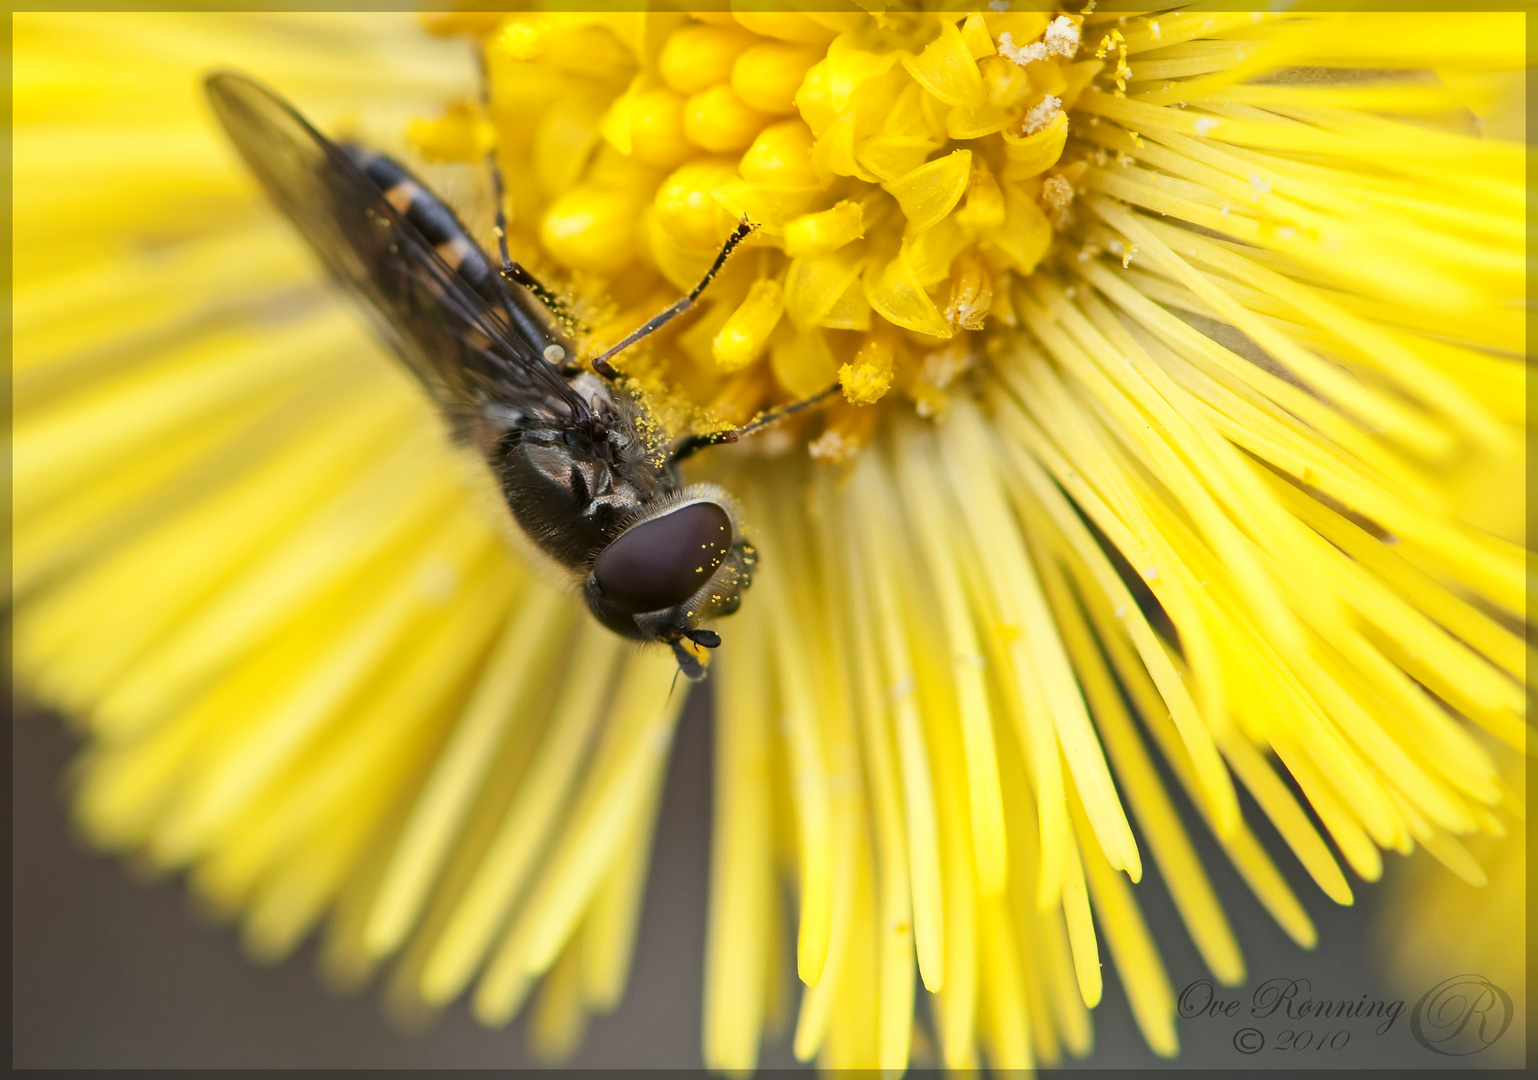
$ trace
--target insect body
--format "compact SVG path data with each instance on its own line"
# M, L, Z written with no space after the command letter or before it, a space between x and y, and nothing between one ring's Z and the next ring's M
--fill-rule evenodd
M511 262L500 274L449 209L394 160L358 146L331 142L275 93L243 76L219 72L205 82L215 112L248 165L340 283L356 298L382 338L423 383L460 438L477 448L495 474L516 522L536 546L578 579L588 608L604 626L630 639L670 644L685 675L699 679L704 667L683 642L714 649L721 639L701 623L737 610L757 557L739 528L730 497L719 486L682 484L674 459L658 464L637 432L638 404L592 372L569 363L577 351L541 299L542 288Z

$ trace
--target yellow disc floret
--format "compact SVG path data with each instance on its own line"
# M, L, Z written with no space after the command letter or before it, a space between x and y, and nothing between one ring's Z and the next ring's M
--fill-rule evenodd
M732 13L516 14L480 31L493 88L491 116L504 162L532 162L534 176L510 183L513 229L532 236L590 306L603 304L589 348L604 346L631 328L622 321L693 286L743 217L759 227L703 298L700 316L618 359L621 370L673 398L669 411L700 427L719 426L840 383L847 405L826 415L813 456L844 458L872 431L875 417L853 418L898 391L924 414L944 408L947 384L968 367L990 319L1012 325L1010 277L1033 272L1072 205L1074 173L1060 167L1072 103L1103 62L1079 59L1079 16L989 11L929 14ZM428 155L471 161L462 107L444 117L445 132L419 124L413 141Z

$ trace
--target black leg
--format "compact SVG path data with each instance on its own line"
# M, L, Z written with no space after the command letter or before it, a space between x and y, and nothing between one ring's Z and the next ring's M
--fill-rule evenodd
M731 443L791 416L825 402L840 390L840 384L835 384L814 395L765 412L743 427L702 435L694 435L683 439L670 456L670 463L680 462L700 450L712 446Z
M593 360L593 366L604 378L613 379L619 374L608 362L609 358L646 337L673 319L691 309L699 296L717 275L732 252L757 226L744 217L726 241L709 270L687 296L650 320Z
M698 681L704 678L706 669L704 665L693 655L688 651L680 641L675 640L670 643L680 670L690 681Z
M561 322L571 328L585 330L575 320L565 302L524 267L511 259L508 246L504 183L495 147L487 151L486 160L493 191L495 220L494 229L497 239L501 264L500 271L504 279L515 282L532 292ZM484 54L477 50L480 72L480 97L483 114L489 117L490 95L490 78Z

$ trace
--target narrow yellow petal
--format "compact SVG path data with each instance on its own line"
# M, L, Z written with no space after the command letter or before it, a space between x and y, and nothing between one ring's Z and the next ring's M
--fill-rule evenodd
M1067 856L1062 898L1062 906L1072 953L1073 967L1077 980L1079 995L1087 1008L1094 1008L1099 1004L1103 990L1101 967L1098 944L1091 916L1089 896L1086 887L1080 846L1071 843Z
M619 652L617 644L594 628L581 635L572 650L592 677L571 682L555 704L543 743L487 852L422 970L421 994L428 1003L443 1004L461 991L482 962L490 942L529 879L536 862L557 827L557 816L566 806L584 754L603 714Z
M418 917L433 880L447 856L449 839L459 826L493 756L491 751L521 719L517 706L528 692L527 682L547 664L553 647L559 642L565 607L554 593L540 589L525 600L517 619L510 620L487 666L487 673L463 714L448 746L442 751L398 843L364 935L367 948L380 955L397 947Z
M1096 912L1103 926L1123 986L1126 990L1135 1020L1150 1048L1161 1057L1174 1057L1179 1049L1175 1025L1175 997L1157 950L1127 883L1089 842L1092 835L1078 800L1070 800L1076 829L1086 853L1086 876Z
M993 739L993 722L983 671L985 661L966 599L957 555L948 532L942 527L947 503L928 460L933 451L932 444L913 435L904 439L900 462L903 488L909 499L909 517L920 540L931 579L939 599L949 647L956 702L966 756L966 787L979 888L984 897L1001 894L1009 871L1002 806Z
M743 612L720 666L722 693L715 729L715 823L712 836L710 899L707 927L703 1034L703 1055L706 1068L739 1075L751 1071L757 1064L767 985L768 956L760 927L778 918L771 857L768 754L769 720L766 708L770 675L762 617L756 610Z
M1053 723L1076 784L1085 792L1086 805L1101 844L1114 864L1136 880L1141 874L1139 855L1080 694L1024 548L1017 548L1019 560L1005 559L1004 537L1018 537L1018 528L1010 519L997 486L982 479L976 464L995 459L975 412L959 403L942 433L942 459L975 535L988 536L995 553L994 564L1015 607L1017 623L1026 637L1050 704Z
M502 987L549 969L571 936L626 835L624 826L639 812L660 777L682 701L680 696L667 693L676 667L671 657L650 653L631 659L615 697L610 731L584 790L579 794L570 819L543 877L535 884L526 908L517 916L502 945L492 959L476 994L477 1007L492 1012Z
M896 509L892 495L869 455L857 467L854 490L865 528L862 541L871 550L863 568L878 628L877 643L880 650L902 784L913 911L913 933L921 977L931 994L944 986L944 904L941 886L942 864L932 782L932 765L924 740L909 646L902 632L912 616L901 608L890 567L902 565L902 557L891 546L897 535L891 524Z

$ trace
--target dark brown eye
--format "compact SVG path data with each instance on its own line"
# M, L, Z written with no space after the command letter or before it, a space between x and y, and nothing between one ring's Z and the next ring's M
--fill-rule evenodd
M720 504L700 501L630 528L603 550L594 564L593 578L606 600L629 614L656 611L684 602L707 582L729 552L733 538L730 518Z

